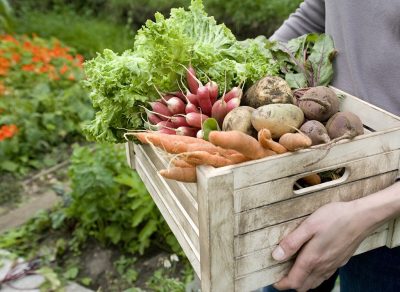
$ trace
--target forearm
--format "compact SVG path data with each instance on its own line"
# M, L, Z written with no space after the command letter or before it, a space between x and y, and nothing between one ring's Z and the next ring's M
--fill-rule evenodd
M320 33L324 32L325 28L325 0L305 0L296 11L296 12L290 15L290 16L276 32L272 35L270 39L273 40L285 41L286 42L293 38L295 38L307 33L315 32Z
M359 199L352 202L354 205L354 210L360 214L360 218L365 226L366 234L371 232L384 223L394 218L400 217L400 181L399 181L389 187L368 196Z

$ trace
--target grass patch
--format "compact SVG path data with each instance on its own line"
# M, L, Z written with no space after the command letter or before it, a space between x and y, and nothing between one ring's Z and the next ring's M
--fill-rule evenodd
M117 52L122 52L127 49L132 47L133 43L133 31L124 26L100 19L76 14L72 10L64 9L60 11L50 11L46 12L34 11L30 11L26 10L20 13L17 31L23 34L30 34L34 33L41 37L46 38L56 37L65 43L74 48L81 54L87 58L91 58L95 56L97 52L101 52L107 48Z

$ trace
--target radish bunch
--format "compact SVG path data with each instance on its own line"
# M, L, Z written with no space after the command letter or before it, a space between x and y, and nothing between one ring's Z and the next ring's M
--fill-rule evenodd
M164 133L197 137L202 137L202 125L204 121L210 117L215 118L221 127L226 115L233 109L239 106L243 93L242 87L233 87L230 91L226 92L219 98L219 89L217 83L211 80L204 85L201 82L196 76L195 70L191 65L186 70L187 87L185 87L186 93L180 91L163 94L160 93L160 99L150 103L151 110L146 110L148 123L146 123L149 129Z

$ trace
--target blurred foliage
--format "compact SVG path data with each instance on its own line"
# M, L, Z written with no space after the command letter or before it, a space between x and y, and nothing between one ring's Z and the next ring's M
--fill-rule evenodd
M13 31L14 27L14 20L13 11L7 0L0 0L0 32L5 32L9 33Z
M97 144L92 150L87 147L76 147L72 156L69 171L72 191L70 203L66 210L67 217L75 219L77 224L73 235L82 237L91 236L105 244L113 244L122 246L127 252L143 254L146 248L150 246L151 240L156 236L165 238L175 251L179 249L177 243L137 173L132 171L127 164L124 148L118 145Z
M65 46L55 39L49 41L36 37L14 37L10 35L0 35L0 144L0 172L25 173L32 168L39 168L55 164L54 159L46 159L46 155L57 150L65 150L62 145L84 140L80 131L80 123L92 117L92 109L88 101L88 93L79 82L83 77L82 63L83 57L70 48Z
M83 14L78 14L68 7L61 10L49 11L28 10L24 9L19 12L18 24L16 31L20 33L27 34L36 33L41 37L47 38L56 37L65 43L74 48L86 58L91 58L95 56L97 52L102 52L106 47L116 52L121 52L132 46L133 42L133 32L124 25L98 18L89 17Z
M299 5L303 1L299 0L232 0L228 1L218 0L204 0L205 7L209 15L213 15L219 22L224 22L233 32L238 38L242 39L259 35L270 36L282 23ZM45 11L59 9L66 6L71 7L81 15L93 15L102 19L106 19L113 23L120 23L124 25L128 25L134 30L142 26L147 19L154 19L154 12L158 11L164 14L168 14L171 7L188 7L190 0L87 0L44 0L39 2L32 0L15 0L15 7L29 7L38 10Z

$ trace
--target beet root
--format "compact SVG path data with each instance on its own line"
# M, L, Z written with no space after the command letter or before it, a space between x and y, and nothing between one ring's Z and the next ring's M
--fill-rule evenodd
M306 122L300 127L300 131L302 132L309 137L312 141L312 145L316 145L330 142L330 138L328 134L327 130L324 125L320 122L316 120L311 120Z
M298 106L303 110L305 117L309 120L316 120L322 122L326 121L333 115L339 111L339 100L337 96L334 91L327 87L323 86L317 86L310 89L306 91L302 97L298 99Z
M343 111L345 112L339 112L332 116L327 122L326 127L328 134L331 139L338 139L342 137L350 139L358 135L362 135L364 132L362 121L360 119L355 113L349 112Z

